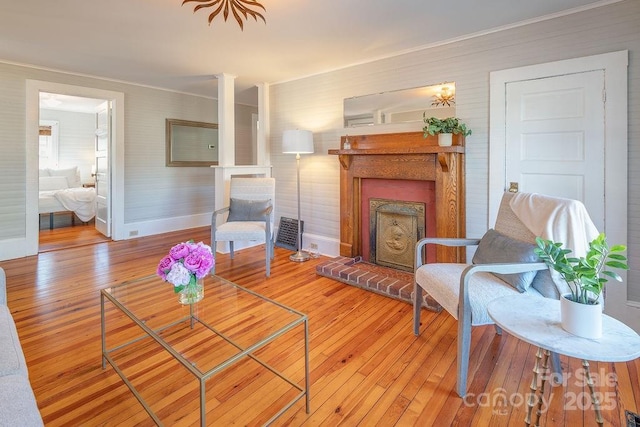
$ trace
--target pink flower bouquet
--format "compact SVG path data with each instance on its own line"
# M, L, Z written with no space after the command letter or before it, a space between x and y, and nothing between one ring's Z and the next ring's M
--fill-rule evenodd
M202 242L196 243L192 240L186 242L177 244L170 249L169 254L162 258L157 268L157 275L165 281L172 283L174 286L174 292L178 293L188 286L194 286L197 280L205 277L210 271L214 265L215 261L212 252L211 247Z

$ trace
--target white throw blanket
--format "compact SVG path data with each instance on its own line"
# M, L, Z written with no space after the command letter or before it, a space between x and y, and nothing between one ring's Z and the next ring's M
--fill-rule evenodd
M598 236L599 232L591 220L585 207L581 202L574 200L554 197L533 193L517 193L512 198L510 202L511 209L527 228L535 235L554 242L561 242L564 248L572 250L570 256L581 257L585 256L590 242Z
M96 212L95 201L96 194L94 188L71 188L67 189L59 190L54 193L54 197L68 210L73 211L81 221L86 222L90 220L94 217Z
M589 216L585 206L581 202L574 200L554 197L533 193L516 193L510 201L510 207L515 214L534 235L549 240L562 243L562 247L573 252L567 256L580 258L586 256L591 241L597 237L599 233ZM550 269L551 276L561 294L567 293L570 288L558 272Z

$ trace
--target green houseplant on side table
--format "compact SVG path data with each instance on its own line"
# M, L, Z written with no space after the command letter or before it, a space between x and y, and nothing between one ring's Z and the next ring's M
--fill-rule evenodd
M537 247L534 251L547 265L557 272L567 284L571 292L561 296L561 323L563 328L574 335L596 339L602 337L602 301L600 297L609 278L622 282L622 277L608 268L627 270L626 257L620 253L626 250L626 245L616 245L609 247L605 234L601 234L589 243L589 248L585 257L567 257L572 250L562 248L562 243L557 243L537 237L536 239Z

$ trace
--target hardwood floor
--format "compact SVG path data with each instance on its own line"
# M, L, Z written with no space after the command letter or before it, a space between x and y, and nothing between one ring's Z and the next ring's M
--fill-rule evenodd
M412 332L412 306L316 275L315 266L323 257L299 264L288 261L289 251L277 248L270 279L264 276L263 248L259 247L238 252L234 260L218 254L216 274L308 314L310 327L311 413L306 415L303 402L296 403L274 425L414 426L477 425L505 426L523 424L536 349L509 335L497 336L492 327L477 327L473 329L468 399L463 400L455 394L456 345L457 323L448 313L423 312L422 334L416 338ZM190 239L209 241L209 228L205 228L123 241L102 243L42 253L37 256L1 262L8 279L8 304L16 322L39 408L47 426L154 425L150 418L111 367L101 368L99 290L126 280L155 273L156 264L174 243ZM185 391L182 381L150 353L130 356L132 365L145 367L139 373L140 381L156 398L156 410L168 420L166 425L197 425L197 394ZM596 426L579 360L561 358L566 374L562 385L546 389L541 425ZM624 410L640 411L639 360L626 363L592 363L592 372L597 373L596 385L602 401L605 425L624 426ZM268 419L270 408L240 403L230 413L208 418L211 425L258 425ZM227 397L259 398L270 394L268 385L254 386L239 369L217 381L216 386L227 386ZM285 342L273 359L284 359L296 378L300 378L301 358L290 360L294 339ZM215 402L207 410L215 414ZM180 411L188 413L176 419Z
M90 245L110 241L111 239L106 237L97 231L93 222L87 224L77 223L74 225L69 224L68 226L53 228L55 229L41 229L39 232L39 253Z

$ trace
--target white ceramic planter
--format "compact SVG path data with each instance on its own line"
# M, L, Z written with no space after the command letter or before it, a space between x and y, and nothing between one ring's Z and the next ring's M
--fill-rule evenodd
M561 296L560 300L561 326L568 332L577 336L593 339L599 339L602 335L602 305L600 301L594 305L576 303L566 297L571 295L569 294Z
M452 133L442 133L438 134L438 145L441 146L452 146Z

